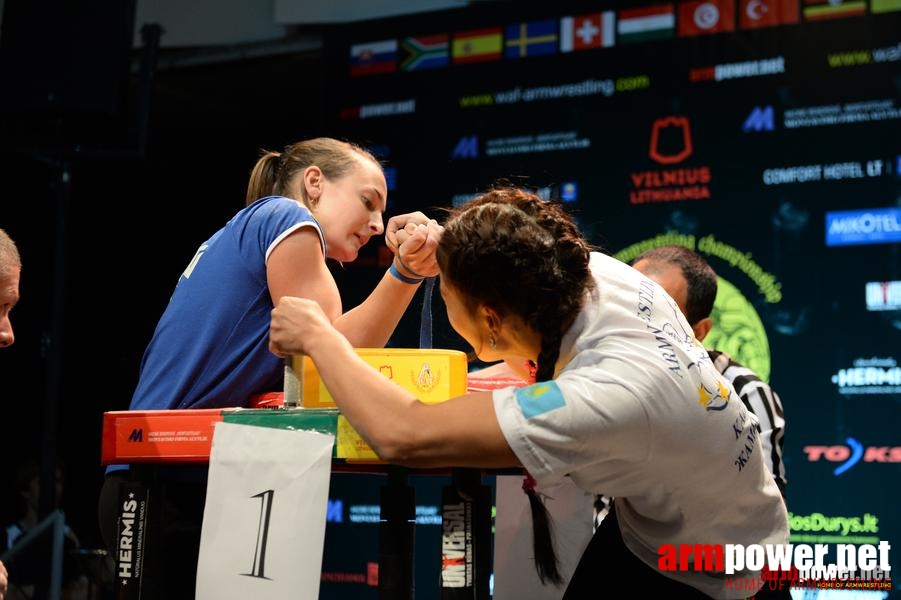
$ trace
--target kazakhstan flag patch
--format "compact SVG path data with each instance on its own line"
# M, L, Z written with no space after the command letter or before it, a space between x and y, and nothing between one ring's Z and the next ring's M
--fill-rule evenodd
M515 397L523 413L526 418L532 418L561 407L565 406L565 400L559 387L554 381L548 381L546 382L541 382L517 389L515 392Z

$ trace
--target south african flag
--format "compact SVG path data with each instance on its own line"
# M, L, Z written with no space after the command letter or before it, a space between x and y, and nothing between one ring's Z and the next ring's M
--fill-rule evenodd
M401 65L402 70L411 71L439 68L449 66L449 36L445 34L404 38L401 43L402 56Z

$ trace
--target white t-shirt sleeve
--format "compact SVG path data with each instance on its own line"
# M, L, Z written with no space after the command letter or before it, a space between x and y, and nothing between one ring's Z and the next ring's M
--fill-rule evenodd
M586 466L609 462L609 468L601 470L617 477L616 464L640 462L648 457L650 447L647 415L631 389L614 381L600 382L584 376L577 371L562 373L556 380L537 383L526 387L495 390L493 396L495 410L502 430L511 448L531 475L541 484L550 484L570 473L583 470Z

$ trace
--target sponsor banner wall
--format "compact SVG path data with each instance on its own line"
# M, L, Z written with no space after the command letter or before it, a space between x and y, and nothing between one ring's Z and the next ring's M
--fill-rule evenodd
M706 257L721 278L712 341L754 368L781 395L786 411L785 457L788 501L797 543L873 543L882 538L901 545L901 439L896 426L901 420L901 311L896 287L901 275L901 93L897 83L901 49L901 11L893 0L834 2L775 0L684 1L669 3L565 2L542 6L482 6L433 18L387 20L377 28L347 26L325 48L336 80L327 102L336 133L376 145L396 175L389 211L423 210L441 216L438 208L462 203L501 177L531 187L544 197L560 197L595 245L625 260L645 248L674 242L690 246ZM423 39L446 35L444 67L354 77L347 67L350 48L367 41ZM462 347L434 297L434 345ZM375 250L365 248L364 269L379 265ZM419 326L418 313L403 323L412 332ZM856 533L840 525L856 517Z

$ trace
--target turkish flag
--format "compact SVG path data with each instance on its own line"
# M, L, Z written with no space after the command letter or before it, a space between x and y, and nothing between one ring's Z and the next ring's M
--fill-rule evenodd
M687 37L722 32L735 31L735 7L734 0L696 0L694 1L680 3L678 7L678 36Z
M799 9L798 0L740 0L740 16L739 20L741 29L749 29L775 26L783 24L794 24L799 22Z

